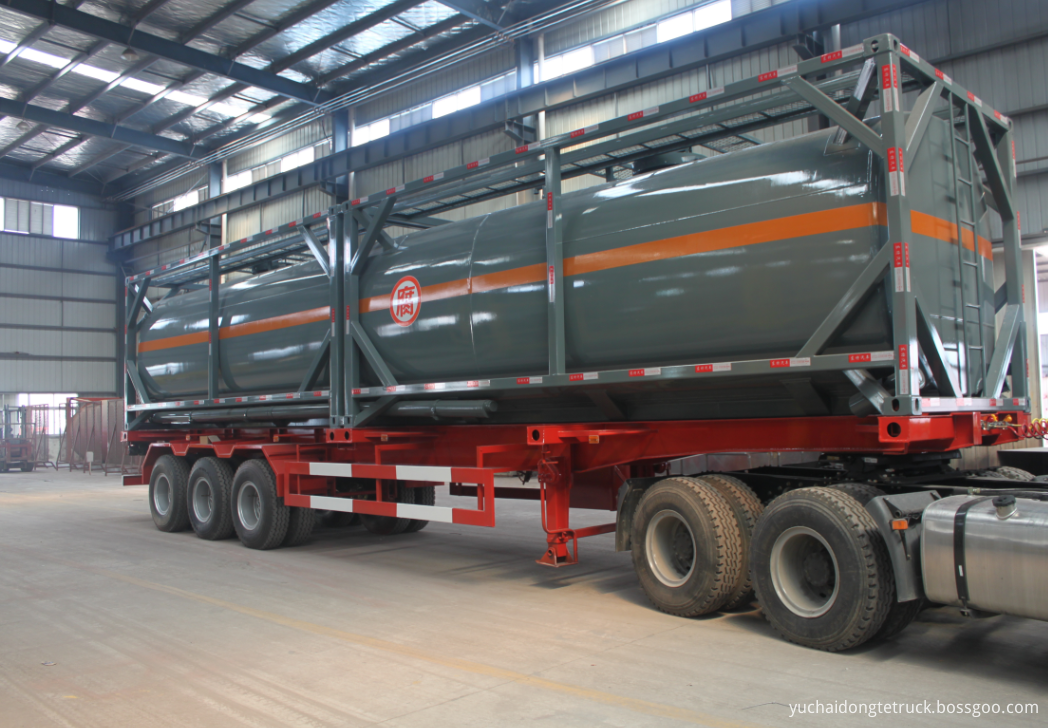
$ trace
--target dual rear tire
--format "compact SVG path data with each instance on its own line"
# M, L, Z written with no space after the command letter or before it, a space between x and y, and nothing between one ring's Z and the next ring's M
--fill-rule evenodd
M872 639L887 639L899 633L919 613L920 601L896 603L894 577L885 542L864 504L883 493L871 485L857 484L794 490L776 499L765 510L751 490L732 476L704 475L698 478L666 478L647 489L636 508L631 536L633 561L641 586L657 609L689 618L746 605L756 596L769 623L788 641L826 651L847 650Z

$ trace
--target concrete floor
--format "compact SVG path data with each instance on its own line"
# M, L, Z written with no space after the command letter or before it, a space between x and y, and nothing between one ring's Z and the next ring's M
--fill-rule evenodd
M693 620L678 619L650 609L633 576L629 554L616 554L611 535L582 541L580 566L554 570L533 563L544 547L536 502L500 502L497 530L434 524L419 534L382 539L359 529L320 532L304 547L263 552L244 549L237 541L205 542L187 533L160 534L150 520L144 487L122 488L116 477L49 471L0 477L0 726L364 726L647 726L698 724L712 726L871 725L866 716L791 716L789 704L814 701L1039 703L1040 715L1017 717L906 716L877 719L904 725L1043 725L1048 714L1048 624L1003 617L967 622L949 610L931 610L896 640L838 656L802 649L776 638L758 611ZM578 525L605 521L608 515L582 512Z

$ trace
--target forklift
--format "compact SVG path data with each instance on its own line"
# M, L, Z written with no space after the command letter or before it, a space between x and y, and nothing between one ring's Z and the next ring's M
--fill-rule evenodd
M0 473L7 472L11 467L19 466L23 472L30 472L35 469L36 461L33 444L30 435L30 426L27 407L4 405L3 410L2 430L0 430Z

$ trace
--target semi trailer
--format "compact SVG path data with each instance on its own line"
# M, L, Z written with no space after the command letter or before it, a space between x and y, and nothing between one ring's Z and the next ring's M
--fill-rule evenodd
M353 515L372 533L389 536L419 531L430 521L494 527L497 498L537 499L546 543L538 563L559 568L578 562L578 539L613 533L617 550L630 551L640 584L656 608L687 617L759 603L775 630L798 644L834 651L898 634L926 604L955 605L970 614L1005 613L1045 619L1048 494L1022 471L968 472L950 466L964 448L1000 445L1045 434L1043 423L1031 419L1011 122L889 34L856 45L442 171L126 278L125 437L144 465L125 485L148 485L152 519L162 532L192 528L202 539L237 537L251 549L296 545L308 538L320 511ZM534 191L536 201L452 223L439 214L501 196ZM759 145L753 131L813 117L826 118L828 129ZM572 528L570 508L600 509L615 515L604 525ZM604 176L604 183L564 194L562 181L584 175ZM765 453L813 453L805 462L761 464ZM989 220L1000 217L1003 253L995 267ZM538 487L504 486L507 472L536 476ZM357 162L348 154L319 171L333 178ZM436 505L436 487L446 487L459 506Z

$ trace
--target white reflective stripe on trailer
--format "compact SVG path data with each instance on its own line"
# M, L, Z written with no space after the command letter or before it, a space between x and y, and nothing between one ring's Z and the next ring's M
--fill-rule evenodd
M354 499L319 496L310 496L310 507L315 509L336 511L354 513L353 505Z
M430 481L444 483L449 483L452 479L450 467L415 466L404 465L396 465L396 477L401 480L424 481Z
M399 503L397 506L397 516L401 518L442 522L449 523L453 523L453 509L449 507L416 505Z
M309 474L313 476L344 477L353 477L352 464L346 463L318 462L310 462L309 467Z
M397 503L396 517L401 518L449 523L453 523L453 509L449 507L433 506L427 506L412 504ZM352 513L358 512L354 507L355 499L321 496L310 496L310 507L321 510L327 510ZM368 500L363 503L370 503Z

